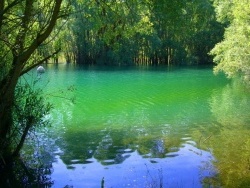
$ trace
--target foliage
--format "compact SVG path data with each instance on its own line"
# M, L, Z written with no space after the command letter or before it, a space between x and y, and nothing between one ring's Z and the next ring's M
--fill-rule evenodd
M37 91L31 91L25 83L24 86L19 86L18 83L19 77L21 76L58 53L59 49L48 54L44 52L44 46L52 40L51 35L57 20L66 16L68 12L69 8L66 1L60 0L0 0L0 56L1 60L0 65L0 118L0 150L1 160L0 162L4 164L5 159L9 159L15 156L17 156L30 129L33 125L39 121L38 119L45 115L49 107L43 104L42 99ZM19 139L16 144L13 141L14 135ZM23 95L17 95L18 93Z
M15 99L13 113L13 117L14 123L8 138L10 141L12 147L17 151L14 152L18 154L28 134L32 133L37 126L46 126L49 122L46 117L53 106L50 103L46 102L41 89L35 89L35 83L31 85L27 83L20 83L16 86Z
M244 3L246 2L238 0L228 1L216 1L214 3L217 15L218 21L228 25L225 32L224 36L224 40L219 43L215 46L211 52L212 55L214 55L214 61L218 64L214 70L216 72L223 71L229 76L227 77L232 77L240 73L247 82L249 82L250 76L250 64L249 66L250 57L249 53L250 49L249 40L250 42L250 28L249 21L250 7L249 3Z
M121 1L117 0L113 1L79 1L73 0L72 5L73 13L68 21L66 30L64 30L63 35L62 45L66 47L64 52L68 62L74 62L85 64L146 64L148 65L190 63L201 63L212 62L207 54L212 48L221 38L223 30L222 26L216 22L214 11L210 1L206 0L198 1L182 1L174 2L170 1L154 0L143 1L135 0Z
M204 125L200 129L200 133L197 128L194 134L196 138L200 137L200 146L202 147L211 148L211 151L216 159L213 163L218 171L217 179L210 179L212 182L223 187L248 187L250 180L250 138L249 140L250 129L249 125L250 121L250 115L244 112L250 111L249 90L242 84L240 79L236 80L229 84L221 91L217 91L211 96L210 103L211 111L216 120L209 131ZM214 132L210 131L214 129Z

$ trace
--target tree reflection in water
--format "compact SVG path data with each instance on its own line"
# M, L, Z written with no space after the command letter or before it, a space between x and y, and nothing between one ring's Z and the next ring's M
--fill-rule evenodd
M0 183L1 187L33 187L52 187L54 181L51 179L51 175L53 172L52 164L54 160L53 151L54 153L55 148L53 144L53 140L48 137L48 133L40 132L40 134L33 135L29 135L29 139L26 140L26 144L24 147L23 151L18 158L13 161L8 161L7 163L8 165L4 168L0 167Z
M164 126L160 129L157 126L145 127L143 129L144 134L140 133L142 128L139 129L137 125L137 127L131 127L130 129L127 127L121 127L114 129L110 130L106 129L105 130L89 129L88 128L75 131L70 131L66 132L62 138L57 141L58 146L63 149L63 154L60 156L64 163L70 167L75 162L79 164L85 164L89 163L91 158L95 157L94 158L104 165L119 164L128 158L132 152L136 151L145 158L164 158L171 152L176 152L182 143L182 139L175 134L169 135L163 135L162 132L169 132L164 129L171 129L174 127L168 127ZM178 131L176 130L172 130L171 132ZM151 130L151 134L147 133ZM154 129L159 129L159 130L152 130Z
M14 161L4 169L1 169L1 176L0 181L1 187L50 187L54 184L50 176L52 172L52 165L48 166L41 164L38 166L29 166L30 164L25 163L20 159Z
M211 129L207 129L201 126L200 131L194 131L194 135L199 141L201 147L210 149L215 157L214 165L218 170L218 180L209 180L224 187L249 187L250 183L250 113L245 113L250 111L250 91L241 84L239 80L235 79L222 90L221 93L216 92L211 96L210 103L211 111L216 120L211 127Z

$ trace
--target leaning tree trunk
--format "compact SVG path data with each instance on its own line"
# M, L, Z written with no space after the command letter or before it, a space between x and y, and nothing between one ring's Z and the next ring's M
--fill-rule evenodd
M35 29L36 35L31 34L31 29L33 29L29 27L34 25L34 15L32 14L36 12L36 7L34 4L39 0L21 0L23 1L16 0L11 3L5 3L5 0L0 0L0 37L5 38L3 42L12 54L12 61L7 63L12 67L5 76L0 81L0 164L6 158L13 156L13 152L15 155L19 152L20 148L19 146L15 151L11 150L11 143L8 138L11 131L13 127L14 122L13 117L13 108L15 97L15 88L17 84L19 77L33 68L45 61L51 56L46 57L40 61L29 64L27 63L30 58L35 51L48 37L51 33L53 29L56 24L57 19L61 17L60 13L61 5L63 0L52 0L47 2L53 2L49 11L46 8L45 15L45 20L44 26L39 30ZM11 24L15 25L15 21L12 21L9 16L18 9L21 9L21 13L23 10L23 14L20 18L21 25L16 25L18 28L15 30L12 36L11 33L7 36L3 35L3 31L7 30L11 32L11 28L12 28ZM14 41L12 45L10 45L10 41ZM10 38L14 36L16 38ZM28 134L24 132L24 135ZM50 7L49 3L47 6Z
M11 155L11 151L9 149L10 144L8 139L8 135L13 125L12 110L13 112L14 99L15 87L17 83L18 79L19 76L18 71L13 70L9 72L14 74L8 74L4 80L2 82L0 86L0 121L0 156L2 159L7 158Z
M0 103L1 107L0 118L1 119L0 126L0 157L3 159L8 158L11 154L11 152L9 146L9 141L7 137L7 136L11 129L13 124L12 113L13 101L13 97L9 95L7 99L1 97L1 101Z

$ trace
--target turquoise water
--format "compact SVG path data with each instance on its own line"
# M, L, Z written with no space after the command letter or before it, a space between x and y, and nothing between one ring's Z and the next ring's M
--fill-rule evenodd
M47 136L51 139L50 153L54 159L52 164L53 170L51 177L54 183L52 187L63 187L67 185L75 187L101 187L101 182L103 178L105 187L201 187L213 184L215 177L220 177L218 181L222 184L227 175L220 171L222 167L214 162L220 160L221 152L225 146L221 145L217 152L216 148L217 144L223 138L227 137L227 132L222 138L221 134L230 121L234 123L230 128L240 125L244 129L244 134L248 134L250 118L248 114L250 97L247 92L232 81L227 80L224 75L214 75L211 67L103 67L83 67L71 65L62 64L58 65L47 65L45 74L41 75L39 82L48 99L55 105L50 117L53 123ZM247 143L248 139L241 142ZM236 108L238 113L234 115ZM239 122L234 119L243 120Z

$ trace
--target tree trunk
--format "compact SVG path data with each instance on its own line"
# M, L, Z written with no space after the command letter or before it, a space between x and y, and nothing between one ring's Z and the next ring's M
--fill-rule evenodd
M10 89L13 91L8 90L7 92L0 96L0 107L1 105L0 114L0 155L3 158L8 157L8 155L11 155L9 148L9 142L10 142L7 137L7 136L11 129L13 124L12 112L13 108L14 100L14 89ZM2 89L1 87L0 89Z
M28 134L30 128L32 127L33 119L34 118L30 117L27 122L26 125L26 126L22 134L22 135L21 139L19 143L15 149L15 150L12 155L13 157L17 157L18 156L20 151L24 144L26 137Z
M9 73L1 83L0 86L0 121L0 157L8 157L9 154L10 156L9 145L9 141L7 137L7 136L11 129L13 124L13 120L12 115L14 102L15 88L18 81L18 79L22 70L22 65L17 63L15 68L12 68ZM13 64L15 64L14 61Z
M0 104L4 109L5 110L1 112L0 117L1 115L0 136L0 157L4 158L3 159L9 155L11 155L10 151L8 147L9 143L9 141L7 137L8 132L9 133L12 126L13 121L12 120L12 102L10 98L9 101L10 102L1 102Z
M62 0L55 0L53 9L51 7L51 12L48 17L46 26L37 32L37 36L30 44L30 45L24 48L27 38L25 37L28 31L27 26L34 21L29 17L31 17L32 5L32 1L25 0L24 14L22 18L22 25L21 30L15 39L14 46L20 46L20 50L18 51L14 48L9 49L12 53L13 59L9 64L12 68L4 78L0 82L0 163L6 158L11 157L12 151L10 150L11 146L10 140L8 140L8 135L13 127L13 107L15 98L15 88L17 84L19 76L28 71L32 68L40 63L40 62L27 66L27 62L31 56L35 51L41 43L42 43L46 40L52 31L55 25L57 20L60 16L60 11ZM3 20L5 16L4 14L9 14L7 8L10 12L12 8L14 9L18 7L23 1L14 1L5 7L4 0L0 0L0 33L3 26ZM43 59L46 60L47 58Z

